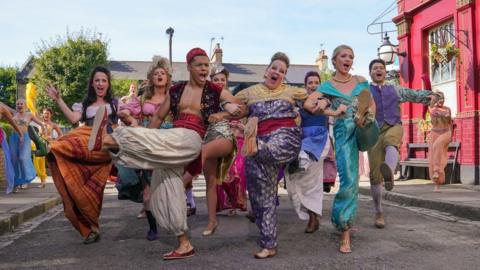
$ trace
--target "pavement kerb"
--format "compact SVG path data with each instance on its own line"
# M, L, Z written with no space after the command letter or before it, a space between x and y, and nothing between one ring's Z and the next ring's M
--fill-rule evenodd
M60 196L54 196L56 197L46 199L37 203L12 210L2 217L0 217L0 235L13 230L17 227L22 223L37 216L62 203Z
M390 191L391 192L384 192L382 197L386 200L394 202L399 204L424 208L446 212L458 217L465 218L472 220L480 221L480 208L465 205L427 199L421 198L414 196L403 194L398 193ZM370 187L360 187L359 190L360 194L370 196Z

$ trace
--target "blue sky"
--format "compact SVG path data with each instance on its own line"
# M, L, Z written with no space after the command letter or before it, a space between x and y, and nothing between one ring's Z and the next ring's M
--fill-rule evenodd
M349 44L354 48L356 56L353 73L368 76L368 62L376 56L376 50L381 43L380 36L367 34L366 27L395 0L295 0L205 0L201 1L163 0L110 1L88 0L69 1L49 0L18 0L16 1L0 1L0 32L0 66L21 66L30 54L34 53L42 40L50 40L59 35L64 36L67 31L76 32L83 28L94 30L100 33L109 40L109 58L117 60L150 60L154 54L168 56L168 38L164 31L170 26L175 29L173 41L173 61L184 61L186 52L194 46L210 49L210 40L213 36L218 43L223 35L224 62L241 63L267 63L274 52L283 51L288 54L293 64L313 64L322 43L328 55L338 44ZM387 15L383 20L389 20L396 14L396 10ZM391 33L391 40L396 43L395 33Z

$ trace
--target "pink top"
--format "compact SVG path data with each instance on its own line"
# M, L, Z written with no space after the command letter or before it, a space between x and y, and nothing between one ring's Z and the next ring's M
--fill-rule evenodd
M97 111L99 106L92 106L92 105L88 107L86 113L86 118L89 119L95 117L95 115ZM74 103L72 107L73 111L82 113L83 111L83 107L82 103ZM109 115L112 113L111 106L106 106L107 110L107 114Z
M143 108L141 108L141 102L139 98L137 97L133 97L126 103L122 103L119 105L119 109L122 110L129 110L131 114L134 118L139 118L143 115L144 116L151 116L156 112L157 112L160 107L161 104L155 104L148 101L144 101L143 106Z

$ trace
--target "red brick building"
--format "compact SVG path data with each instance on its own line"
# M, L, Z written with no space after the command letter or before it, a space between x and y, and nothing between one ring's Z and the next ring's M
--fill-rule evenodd
M397 26L398 33L399 51L408 53L406 57L400 59L400 82L402 86L416 89L423 88L422 76L429 76L433 89L439 89L445 93L446 100L445 105L451 108L455 120L454 141L460 141L461 145L459 158L461 183L470 184L479 184L480 175L480 134L479 130L480 122L479 116L480 98L480 55L478 46L480 42L480 0L397 0L398 15L392 19ZM425 109L423 105L404 103L402 107L402 119L405 132L402 150L402 159L406 154L406 143L413 142L423 142L425 138L423 133L419 131L418 120L423 116ZM458 57L445 57L442 62L435 58L435 49L446 48L442 51L445 55L447 44L455 45L453 49L458 53Z

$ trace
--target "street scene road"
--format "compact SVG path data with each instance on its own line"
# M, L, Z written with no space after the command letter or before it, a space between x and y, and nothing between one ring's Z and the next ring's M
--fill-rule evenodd
M236 216L219 215L220 226L213 236L207 237L200 236L207 223L203 180L195 182L195 193L197 197L197 214L189 218L190 234L197 253L194 258L168 262L162 260L162 254L168 252L176 243L174 236L160 230L157 241L146 241L147 220L135 218L142 205L126 201L117 200L114 185L109 185L106 190L100 223L102 235L101 242L90 245L82 245L82 239L63 215L63 207L60 205L22 225L14 231L0 236L0 269L439 269L476 269L480 263L480 222L456 218L441 212L413 207L402 206L386 202L387 228L380 230L373 226L374 211L371 198L360 195L359 209L352 238L353 254L345 255L338 252L338 234L329 221L333 195L326 195L320 230L313 234L304 234L305 222L298 219L284 190L280 189L279 226L279 241L278 256L267 260L255 260L252 255L257 250L258 228L244 217L246 213L240 213Z

